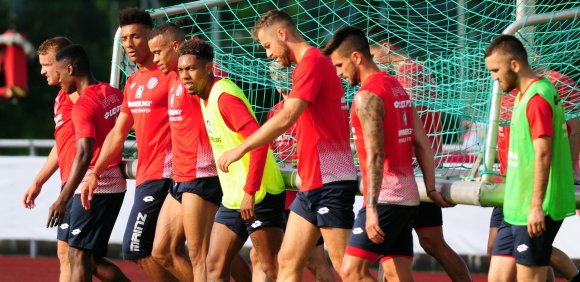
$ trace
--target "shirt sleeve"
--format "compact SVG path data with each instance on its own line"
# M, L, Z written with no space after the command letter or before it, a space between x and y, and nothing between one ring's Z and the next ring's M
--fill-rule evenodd
M83 100L78 102L73 108L72 113L72 119L75 130L75 139L77 140L81 138L96 138L96 118L95 109L87 101Z
M317 68L318 69L317 65L319 65L316 60L306 60L299 64L296 68L293 74L292 83L292 89L289 95L289 98L299 98L308 102L311 104L316 100L318 94L321 93L320 89L322 84L322 80L318 74Z
M259 129L259 125L242 100L232 95L223 93L218 100L218 106L223 119L226 124L231 130L240 133L245 139ZM246 183L244 187L244 191L252 196L260 189L268 151L268 145L263 145L249 152L250 156L249 172L246 179Z
M225 122L229 129L236 132L240 132L241 128L248 123L255 120L254 116L249 112L247 107L245 103L240 99L232 95L224 93L218 98L218 106L221 114Z
M552 110L552 106L540 95L536 95L532 97L528 103L526 111L527 118L529 123L532 140L542 137L546 137L553 138Z

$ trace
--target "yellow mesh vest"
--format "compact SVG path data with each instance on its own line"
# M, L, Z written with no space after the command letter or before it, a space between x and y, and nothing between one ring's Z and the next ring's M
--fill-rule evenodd
M203 116L216 162L222 154L226 151L234 148L242 143L244 138L241 134L230 130L221 116L218 105L218 100L221 95L232 95L239 98L244 102L251 114L255 117L254 113L249 103L242 90L230 80L222 78L212 86L207 104L202 101L201 105ZM250 155L248 152L239 161L232 163L229 167L229 172L225 173L218 169L218 175L221 185L223 193L222 204L226 207L232 209L239 209L245 192L243 191L249 171ZM261 202L265 196L266 192L274 195L284 192L284 183L282 177L271 150L269 148L260 188L255 195L255 203L257 204Z

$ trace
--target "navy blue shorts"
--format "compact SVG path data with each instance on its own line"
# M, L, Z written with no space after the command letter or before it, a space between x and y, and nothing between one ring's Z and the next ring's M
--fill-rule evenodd
M263 200L254 206L254 211L256 219L253 223L246 222L242 218L239 209L230 209L222 205L220 205L215 217L215 223L223 224L239 236L243 241L247 240L249 234L260 228L269 227L284 228L284 218L285 192L279 193L281 194L274 195L267 193Z
M183 193L191 193L195 194L199 196L203 199L213 203L219 206L220 205L223 193L220 184L219 179L216 175L215 177L199 178L189 182L176 182L174 181L170 190L170 194L181 204Z
M441 207L434 203L428 202L421 202L419 206L415 217L412 223L412 227L415 229L429 228L434 227L442 226L443 224Z
M499 207L494 207L490 218L490 223L489 227L492 228L499 228L501 225L504 217L503 213L503 209Z
M284 220L283 218L284 226L284 230L285 232L286 228L288 222L290 210L285 210L284 213ZM321 235L316 244L316 246L319 246L324 244L324 240L322 236Z
M95 194L91 201L91 209L87 211L82 206L80 198L78 194L73 197L70 215L70 232L68 240L69 246L78 249L89 251L96 257L105 257L107 254L108 244L115 222L117 218L124 198L125 192L120 193L104 194Z
M354 221L353 205L358 187L356 181L339 181L326 184L319 188L305 192L298 192L296 198L290 207L291 211L302 217L317 227L330 227L348 229L352 228Z
M539 237L531 238L528 234L527 226L519 226L511 225L504 221L500 227L492 251L492 255L511 255L515 257L516 263L522 265L545 266L549 265L552 248L552 244L563 221L553 221L550 216L546 216L545 221L546 231Z
M65 213L61 222L57 229L57 240L61 241L68 242L69 235L70 217L70 211L72 207L72 197L67 203Z
M164 179L160 180L152 180L144 182L135 189L135 195L134 202L128 220L123 240L123 255L125 260L135 260L147 257L151 255L158 216L172 183L172 179Z
M418 209L418 206L404 206L398 205L378 204L377 209L380 226L385 234L385 240L380 244L375 244L369 239L365 229L366 225L366 208L362 208L358 214L353 227L351 236L349 239L346 253L353 256L373 261L385 257L393 257L398 256L413 257L413 245L412 228L411 224Z

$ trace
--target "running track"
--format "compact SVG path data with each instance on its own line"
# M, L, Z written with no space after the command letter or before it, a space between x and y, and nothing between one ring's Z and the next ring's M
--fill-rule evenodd
M51 281L58 281L58 260L55 258L34 258L15 256L0 256L0 281L5 282ZM134 263L116 260L115 261L122 269L127 276L133 281L150 281L140 269ZM415 281L442 282L451 281L447 276L441 273L415 273ZM474 282L482 282L487 281L486 275L473 275ZM309 273L305 273L305 282L313 281ZM563 282L565 280L556 280Z

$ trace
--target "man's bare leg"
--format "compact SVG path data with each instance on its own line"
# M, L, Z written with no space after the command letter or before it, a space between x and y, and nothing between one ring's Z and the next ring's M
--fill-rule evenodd
M70 281L71 277L71 270L69 258L68 259L69 246L67 242L59 240L57 240L57 255L59 260L60 266L59 282L66 282Z
M147 256L149 257L141 258L136 260L137 265L146 273L148 277L155 281L180 281L175 277L168 271L155 261L151 256Z
M424 250L438 261L452 280L455 281L471 281L469 271L465 263L457 253L445 242L441 226L436 226L434 227L415 229L421 245Z
M259 260L262 272L272 281L277 280L278 270L277 256L282 242L283 234L282 228L269 227L265 227L254 231L250 235L251 239Z
M369 268L373 261L368 260L345 254L342 263L342 268L340 272L343 281L362 281L371 282L376 280L370 275Z
M516 264L517 279L518 281L535 282L542 282L546 281L547 273L547 266L532 266Z
M329 282L334 281L334 277L332 273L332 269L328 263L324 249L324 245L317 245L311 252L306 262L306 268L314 275L315 281L320 282Z
M393 257L395 258L384 260L386 261L382 262L383 269L385 269L385 276L389 282L396 281L394 282L401 281L406 282L414 281L412 273L412 258L406 257Z
M328 249L330 259L334 268L341 276L341 278L343 274L339 271L342 269L342 260L345 254L346 246L350 235L351 229L335 228L322 227L320 231Z
M156 262L171 273L175 277L181 281L192 281L192 277L193 273L191 264L185 257L185 235L183 223L182 207L178 201L168 194L165 199L159 215L155 232L155 238L153 246L152 255Z
M304 266L310 252L314 247L316 242L321 235L319 228L300 216L293 212L290 212L286 230L283 239L280 251L278 255L279 271L277 281L300 281L302 278Z
M189 257L192 265L193 281L199 281L203 282L207 281L206 274L206 259L210 242L210 237L214 219L218 208L217 205L200 197L200 196L193 193L182 193L182 206L183 222Z
M488 281L493 282L511 282L515 281L516 277L516 273L515 258L510 256L492 256L491 259L489 271L488 276Z
M571 280L578 275L579 271L577 267L567 255L562 251L556 247L552 247L552 253L550 259L550 264L553 268L564 276L567 280Z
M252 281L253 275L252 271L247 263L241 256L242 255L237 254L234 258L231 265L231 275L233 279L237 282L245 282Z
M231 263L234 258L242 247L245 241L225 225L220 223L214 223L211 234L210 246L206 260L207 276L207 281L229 281L231 270Z

